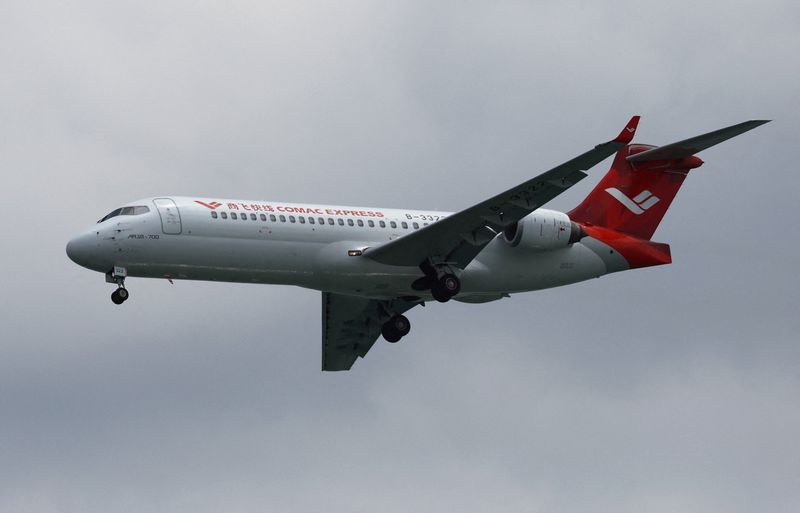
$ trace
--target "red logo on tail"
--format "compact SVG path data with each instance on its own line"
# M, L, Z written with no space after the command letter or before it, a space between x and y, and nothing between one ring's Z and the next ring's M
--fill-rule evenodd
M222 204L218 202L214 201L210 203L206 203L202 201L196 200L195 201L195 202L201 205L213 210L221 206L222 206Z
M649 190L645 190L633 198L627 197L624 193L617 189L612 187L604 190L616 199L629 210L638 216L643 213L648 209L660 201L660 198L652 194Z

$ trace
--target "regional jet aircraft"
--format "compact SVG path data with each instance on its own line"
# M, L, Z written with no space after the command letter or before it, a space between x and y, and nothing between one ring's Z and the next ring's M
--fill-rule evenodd
M650 240L689 171L704 163L694 154L768 122L759 120L749 121L661 147L631 143L640 118L635 115L617 137L500 194L456 213L418 210L339 206L203 197L160 196L139 200L113 210L67 244L66 253L77 264L105 274L107 282L117 285L110 299L119 306L129 298L125 278L136 277L294 285L322 291L322 370L349 370L358 357L364 357L379 336L395 343L411 331L405 312L428 301L481 303L498 300L512 294L574 283L614 272L671 263L670 246ZM543 209L543 205L588 175L587 170L616 153L609 172L579 205L567 213Z

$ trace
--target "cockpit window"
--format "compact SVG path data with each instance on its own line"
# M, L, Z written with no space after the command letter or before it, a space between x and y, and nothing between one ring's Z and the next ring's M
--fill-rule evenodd
M97 222L100 223L105 221L111 218L121 215L137 215L144 214L150 212L149 207L145 206L130 206L116 209L111 212Z
M98 223L104 222L104 221L117 216L120 215L122 209L120 208L114 210L99 220Z

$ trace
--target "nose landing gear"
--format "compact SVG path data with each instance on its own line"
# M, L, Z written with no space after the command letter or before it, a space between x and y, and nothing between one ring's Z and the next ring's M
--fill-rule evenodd
M114 283L118 285L118 288L111 295L111 299L114 304L119 305L125 302L129 297L129 293L124 286L124 282L127 272L125 268L119 267L114 267L114 269L106 274L106 282L110 283Z

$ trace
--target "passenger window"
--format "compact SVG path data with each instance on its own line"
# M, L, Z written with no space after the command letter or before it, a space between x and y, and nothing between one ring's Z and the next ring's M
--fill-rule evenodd
M275 215L271 213L269 217L271 222L276 222L276 220L277 220Z
M244 214L244 213L240 215L241 220L242 220L246 221L247 219L247 214Z
M359 227L363 227L364 225L363 221L359 219L358 221L357 219L357 223Z
M305 220L304 216L299 216L299 220L300 224L305 224Z
M289 219L290 223L295 223L296 221L295 217L293 216L289 216Z
M267 219L266 215L262 213L262 214L259 215L261 221L266 221Z
M397 223L395 221L391 221L390 224L391 228L397 228Z
M338 223L340 226L344 226L344 222L343 219L338 219Z
M413 222L412 225L414 229L419 229L419 224L417 222Z
M354 226L354 223L352 219L348 219L347 222L349 226Z
M324 218L320 217L318 218L318 222L320 225L324 225L325 223L325 222Z
M401 225L403 229L408 229L408 225L407 222L402 222Z
M332 226L334 225L334 220L332 218L328 218L328 224Z
M227 213L225 212L221 212L221 218L223 219L227 219L228 217Z
M386 223L385 222L381 220L380 222L379 220L379 224L381 228L385 228L386 227Z
M233 212L229 215L231 215L231 219L236 220L237 218L237 213L233 213Z
M211 217L215 219L219 218L218 217L218 215L216 211L212 211L211 213Z
M286 217L284 215L280 215L279 218L281 223L286 222Z
M250 215L250 219L254 221L258 219L257 218L256 214L251 213Z
M315 224L315 218L311 217L309 217L308 222L309 220L309 224Z
M375 225L373 220L368 220L368 223L369 227L374 227Z

